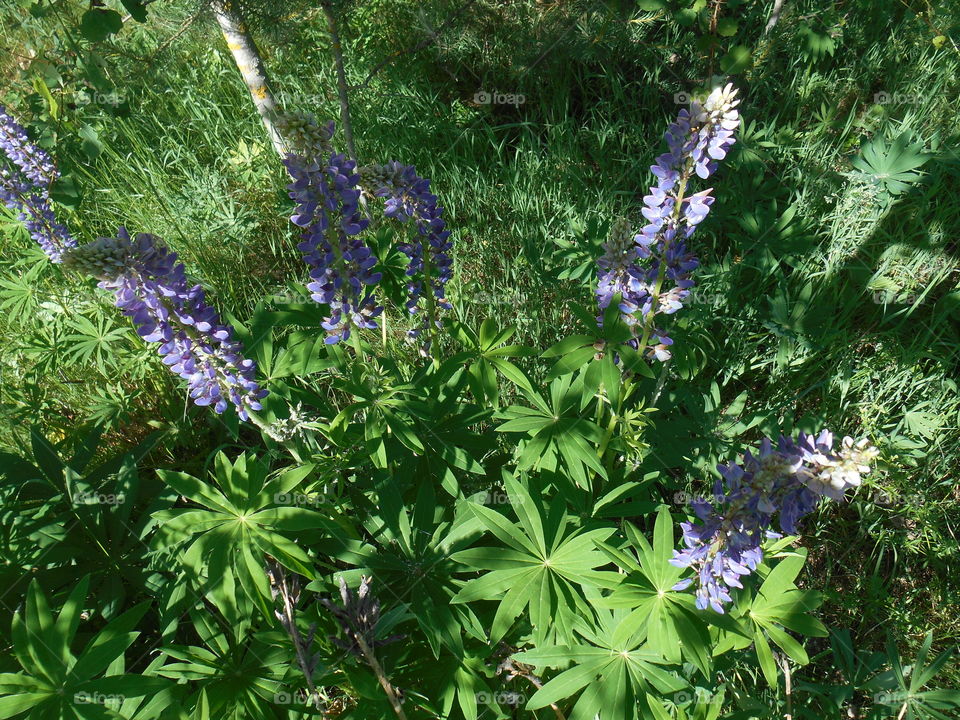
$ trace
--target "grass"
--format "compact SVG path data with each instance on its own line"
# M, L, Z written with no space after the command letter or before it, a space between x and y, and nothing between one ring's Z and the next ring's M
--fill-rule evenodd
M812 557L807 584L827 592L827 623L850 627L861 646L879 650L887 632L909 647L932 627L940 645L960 640L956 612L959 515L955 469L960 463L958 368L958 287L960 62L949 45L935 49L927 26L898 4L841 3L841 22L813 2L798 2L769 39L755 44L753 66L739 76L746 124L738 151L716 177L717 202L697 241L701 299L675 318L677 351L659 407L683 410L654 414L650 466L675 474L692 465L704 470L767 433L820 427L870 436L883 451L883 467L849 505L824 512L809 532ZM457 270L451 293L459 315L472 324L490 316L519 326L519 341L543 349L574 329L570 300L590 303L590 283L561 278L574 260L589 261L613 216L635 213L666 123L678 108L673 97L708 71L709 60L694 47L695 31L619 3L500 3L476 2L457 15L447 3L369 2L348 7L346 28L349 82L358 87L381 62L436 32L437 42L395 58L351 96L360 162L398 159L415 163L443 200L455 234ZM82 237L112 233L118 224L166 237L218 304L240 318L302 271L285 217L284 177L213 25L181 1L106 46L112 74L130 92L129 112L117 118L88 107L60 125L59 160L75 174L85 193L68 220ZM160 422L183 422L183 399L155 359L131 342L116 340L101 371L65 359L64 339L47 337L36 316L108 318L111 328L123 325L86 285L62 277L58 269L33 270L37 259L20 233L3 233L0 283L17 285L25 272L34 296L0 320L4 357L2 412L14 422L40 421L47 431L64 434L102 409L117 443L131 442ZM265 26L259 36L277 91L287 104L336 118L333 71L321 17L306 10ZM888 146L903 135L929 155L904 193L892 195L850 163L866 141L879 138ZM810 16L839 34L836 53L814 56L799 30ZM476 104L480 90L525 96L521 105ZM103 148L92 158L76 138L85 123L97 132ZM12 66L6 68L18 98L33 92ZM0 434L8 446L23 440L23 428L13 423ZM199 452L203 435L183 434L187 452ZM875 102L880 91L909 101ZM5 43L20 43L14 28Z

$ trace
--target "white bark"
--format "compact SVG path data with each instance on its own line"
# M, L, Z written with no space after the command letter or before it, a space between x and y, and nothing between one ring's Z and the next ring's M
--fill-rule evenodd
M212 0L211 5L216 19L250 94L255 107L260 116L275 149L281 157L285 157L287 151L283 140L274 123L277 104L270 88L265 68L258 49L251 36L237 8L232 0Z
M766 35L770 33L778 23L782 10L783 10L784 0L775 0L768 23L765 27L763 35Z

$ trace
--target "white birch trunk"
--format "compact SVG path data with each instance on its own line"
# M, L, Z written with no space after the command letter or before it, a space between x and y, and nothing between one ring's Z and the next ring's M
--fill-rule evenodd
M237 66L249 91L256 110L260 116L274 147L281 158L286 156L286 148L282 137L275 125L276 102L269 85L269 81L258 49L251 36L241 15L232 0L212 0L211 5L213 12Z

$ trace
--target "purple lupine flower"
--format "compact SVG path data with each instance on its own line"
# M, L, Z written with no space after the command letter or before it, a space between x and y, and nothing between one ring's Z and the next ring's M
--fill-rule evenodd
M49 155L30 141L23 127L0 104L0 198L6 207L18 210L18 217L52 262L59 263L64 250L77 245L65 226L57 222L52 209L49 193L50 184L60 176Z
M600 272L596 290L597 301L601 311L606 309L615 298L619 298L619 310L625 323L632 326L638 322L636 314L641 305L650 297L650 288L646 280L646 275L639 266L638 259L642 258L646 248L634 242L634 234L628 220L618 219L611 228L610 238L604 245L605 253L597 261Z
M199 406L212 405L216 413L221 414L233 403L241 420L249 419L248 411L261 409L260 400L269 393L257 384L255 362L242 356L243 349L229 325L222 324L216 310L206 303L203 287L188 283L184 268L176 256L152 235L140 233L132 240L125 228L121 227L116 238L100 238L86 245L68 250L63 259L66 267L88 273L100 279L99 287L115 292L117 307L134 322L138 333L145 341L159 343L158 351L171 370L187 381L191 398Z
M443 208L437 204L437 196L430 191L430 180L419 175L414 166L392 161L383 165L366 166L360 170L364 184L373 197L385 198L384 215L403 223L412 220L417 232L417 240L400 244L399 248L409 259L406 275L410 279L407 286L408 294L407 309L413 315L424 311L424 293L429 292L430 296L426 301L427 308L420 326L407 332L410 339L420 337L423 331L430 328L431 321L438 327L439 322L430 308L453 309L445 297L445 287L451 278L453 269L450 253L453 244L449 241L450 233L442 216ZM429 355L431 333L428 333L421 351Z
M685 244L699 224L705 219L714 200L709 189L687 195L688 185L694 174L704 180L715 171L717 164L734 142L734 133L739 124L736 91L729 85L713 90L703 103L692 101L689 109L682 109L664 135L668 151L657 158L650 170L658 181L644 198L641 213L647 223L634 238L636 262L628 269L618 269L619 277L635 277L643 291L631 291L622 309L625 319L648 347L640 348L649 356L662 361L669 358L672 339L654 325L657 314L672 314L680 309L694 284L690 274L699 264ZM611 302L609 259L612 249L608 242L605 256L599 261L600 273L597 294L601 310ZM622 244L622 238L615 238L613 251ZM640 317L627 320L627 316L638 312ZM630 288L617 286L623 292ZM635 253L625 253L632 258Z
M328 335L326 341L329 345L348 338L353 328L374 329L378 327L374 319L382 312L371 289L382 277L376 270L378 259L358 236L367 226L369 221L361 216L359 204L361 193L357 185L360 178L355 172L356 164L351 160L330 150L329 143L334 128L331 122L324 131L314 132L311 139L294 147L283 162L294 181L287 186L297 207L290 221L304 229L298 246L311 269L310 276L312 280L307 286L316 302L328 305L331 313L322 324Z
M710 607L718 613L724 613L724 603L731 602L730 589L743 587L740 578L751 573L763 559L762 543L765 538L781 536L771 529L772 517L779 512L779 526L784 533L795 534L798 520L816 508L823 497L841 501L847 489L858 486L878 452L864 440L855 443L849 436L843 439L840 447L834 451L833 435L825 430L815 437L800 433L796 441L781 436L775 448L770 439L764 439L756 455L745 452L743 462L717 466L722 478L715 483L712 502L697 498L691 505L700 523L682 522L684 549L675 551L670 563L678 567L690 567L696 570L696 578L683 579L673 587L681 591L697 581L696 604L701 610Z

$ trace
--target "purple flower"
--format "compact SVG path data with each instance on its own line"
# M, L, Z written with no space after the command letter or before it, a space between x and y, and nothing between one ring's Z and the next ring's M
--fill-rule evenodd
M49 155L30 141L23 127L0 104L0 198L6 207L17 210L19 219L52 262L59 263L64 250L77 245L66 227L56 221L50 202L49 192L50 184L60 176Z
M616 221L611 229L610 239L604 245L605 253L597 262L600 271L596 291L597 300L601 311L605 310L615 298L620 298L618 307L625 323L632 326L638 322L636 314L641 305L649 298L651 289L647 282L647 276L641 269L638 260L643 257L644 247L635 243L633 239L634 234L628 221L621 219Z
M844 438L839 449L833 450L833 435L824 429L816 438L800 433L796 441L781 436L775 448L769 439L764 439L756 455L746 452L742 463L717 466L722 478L715 483L712 501L694 500L692 507L700 522L682 522L684 550L675 551L670 563L678 567L693 567L697 573L697 608L704 609L709 606L718 613L724 613L724 603L731 602L730 589L743 587L740 578L752 572L763 559L762 543L765 538L781 536L770 529L774 514L779 513L780 529L794 535L798 520L815 509L823 497L842 501L845 489L858 486L878 452L864 440L856 443L849 437ZM684 590L692 584L689 578L676 583L674 590Z
M408 294L407 309L412 315L427 310L421 325L407 333L410 338L420 337L423 330L430 328L431 322L438 327L435 308L452 309L445 295L445 287L452 276L452 267L450 234L442 217L443 209L437 202L437 197L430 190L430 180L418 175L414 166L392 161L386 164L370 166L360 169L364 184L374 197L385 198L384 215L401 223L411 221L416 229L416 237L411 241L400 244L399 248L409 259L406 274L410 280L407 286ZM428 333L422 351L429 355L432 332ZM424 299L424 292L429 292L429 296Z
M288 185L290 197L298 204L290 220L304 230L299 248L311 269L310 276L312 280L307 286L316 302L328 305L331 313L323 322L329 344L348 339L353 328L374 329L378 326L374 320L383 310L376 302L372 288L382 277L376 270L378 259L358 236L367 226L369 221L361 216L359 207L360 193L354 162L340 153L320 154L311 158L290 153L284 163L294 182Z
M694 284L690 274L698 265L696 258L687 251L685 242L708 214L714 199L710 189L688 194L688 186L694 175L703 179L711 175L734 141L734 133L739 124L735 89L728 85L712 92L702 104L693 101L689 109L682 109L665 134L668 151L657 158L650 170L658 181L644 198L641 214L647 223L633 239L633 248L627 248L619 227L605 246L605 255L598 261L599 273L597 296L601 310L608 306L614 294L620 293L623 318L647 347L641 349L649 356L663 361L669 358L672 340L654 324L656 314L673 314L680 309ZM629 264L612 266L614 257Z
M86 245L68 250L62 258L66 267L88 273L100 279L100 287L114 291L117 305L124 315L132 319L139 334L145 341L159 343L158 351L171 370L187 381L191 398L200 406L212 405L217 414L223 413L231 403L242 420L249 419L248 410L261 410L260 400L268 394L256 381L255 361L242 357L242 345L234 339L232 327L221 323L216 310L206 303L203 288L189 283L177 256L150 234L139 234L132 240L125 228L121 227L116 238L100 238Z

